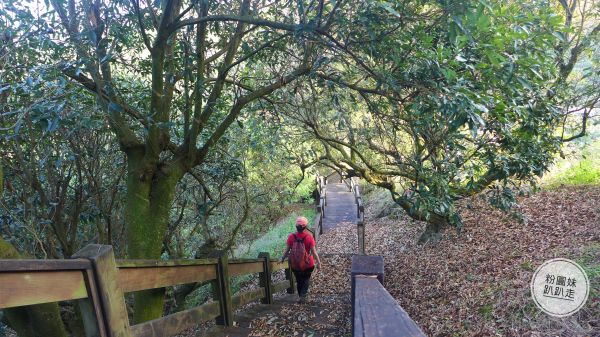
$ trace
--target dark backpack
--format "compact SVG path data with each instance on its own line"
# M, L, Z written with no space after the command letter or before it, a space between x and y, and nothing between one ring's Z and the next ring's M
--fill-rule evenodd
M293 234L295 239L291 249L290 256L290 260L289 258L291 269L299 271L303 271L308 269L310 264L310 258L307 252L305 247L304 240Z

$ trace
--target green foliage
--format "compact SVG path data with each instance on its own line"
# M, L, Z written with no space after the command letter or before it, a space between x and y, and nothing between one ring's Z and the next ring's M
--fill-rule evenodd
M178 184L175 202L179 211L172 212L171 221L180 223L169 238L169 256L194 256L198 247L213 240L217 247L223 249L234 249L248 240L252 241L267 232L275 222L289 214L298 202L311 202L311 194L315 187L313 175L307 172L302 180L302 173L298 165L290 163L290 155L287 149L288 140L283 139L283 132L281 127L269 124L254 116L244 116L244 122L233 126L227 133L227 142L219 147L221 153L211 155L205 163L195 171L203 177L203 187L191 176L184 177ZM207 199L205 188L215 200ZM183 220L177 221L181 214Z
M486 304L478 309L479 314L480 314L484 319L489 320L493 319L494 309L494 308L492 304Z
M247 245L240 245L234 254L236 257L245 258L256 258L260 252L266 252L270 253L272 257L277 258L281 256L286 247L285 242L290 233L295 232L295 221L298 216L305 216L309 221L309 228L313 224L316 213L314 209L305 209L293 213L280 222L266 233Z
M584 247L581 257L576 260L581 265L585 272L590 282L590 293L588 299L588 301L596 299L596 304L598 299L600 296L600 244L596 243L593 243L588 246Z
M462 225L454 204L459 199L486 190L492 203L507 210L515 200L514 187L545 173L561 145L555 131L560 122L566 135L575 135L578 126L565 121L561 103L579 93L592 103L598 82L596 58L576 70L580 82L562 89L569 50L573 29L566 27L558 5L540 0L524 2L488 1L300 1L294 2L224 1L142 2L137 1L75 2L52 1L36 7L17 0L7 0L0 9L0 150L9 193L3 193L0 233L19 249L37 257L67 257L88 241L114 244L121 256L177 258L192 257L205 250L224 249L254 257L259 251L280 252L283 237L293 229L293 222L271 227L299 202L313 202L315 163L340 167L392 192L393 200L413 217L432 223ZM572 176L560 178L570 183L598 180L597 163L586 156ZM136 316L137 322L161 314L162 294L148 296L148 313ZM581 50L588 54L593 38L582 38ZM214 16L222 19L198 22L198 16Z
M123 187L121 179L124 172L121 156L92 100L50 68L28 64L21 64L32 67L25 73L14 72L9 75L11 82L3 88L9 93L1 103L0 109L10 111L0 115L0 121L3 131L0 135L0 141L5 173L11 193L5 195L1 202L3 211L0 217L0 227L3 235L22 251L34 257L51 258L69 257L83 245L95 238L100 243L115 243L119 247L120 231L114 229L122 226L117 213L120 209ZM6 57L23 57L18 48Z
M324 16L333 19L332 6L317 8L313 3L296 14L291 3L275 2L263 7L254 1L150 2L113 1L93 3L52 1L40 6L9 0L0 7L0 59L1 123L3 152L12 160L5 167L11 179L21 175L8 202L11 214L2 217L2 231L39 257L67 257L86 242L116 243L130 258L191 257L205 246L211 249L231 249L240 237L254 238L255 233L263 233L295 200L310 200L310 175L306 165L299 169L284 162L290 155L276 145L286 144L277 127L263 122L273 117L274 101L269 95L307 74L315 60L315 49L306 43L317 30L326 31ZM136 293L135 323L158 317L162 312L162 290ZM198 23L198 17L223 15L237 18ZM124 236L128 242L113 242L113 236ZM106 139L106 129L113 137Z
M315 215L315 210L311 208L306 208L294 212L279 222L265 233L261 235L252 235L248 234L238 240L239 243L233 253L233 258L257 258L258 254L262 252L269 252L272 259L280 258L284 251L287 238L289 234L295 231L295 220L297 216L306 216L309 220L309 226L312 226ZM188 296L186 303L186 307L190 308L204 303L211 295L211 287L208 285L198 289ZM232 291L235 295L241 288L256 281L257 275L243 275L232 278Z
M595 185L600 184L600 169L597 163L594 162L590 159L584 159L559 175L555 177L555 180L548 184L548 188L555 188L564 185L570 186L571 185Z
M596 133L592 133L589 137L582 139L581 142L570 145L565 151L567 153L565 159L558 159L555 167L546 175L541 179L541 185L547 188L558 188L562 186L592 185L596 185L600 184L600 139L592 140Z
M535 269L531 260L529 260L522 262L520 265L520 267L524 270L529 272L533 272Z
M561 146L561 140L554 134L563 116L561 104L564 90L558 85L564 73L557 71L556 60L563 55L557 46L566 30L559 8L546 1L521 2L487 1L446 2L442 1L402 2L364 1L340 20L340 34L336 38L341 53L326 55L331 60L316 76L316 82L305 90L310 99L297 100L298 108L287 110L292 123L298 121L315 138L315 146L325 158L323 162L355 172L371 183L390 190L396 203L416 219L429 221L432 232L447 224L460 227L462 223L454 205L455 201L493 188L488 194L493 204L508 210L515 201L513 189L524 183L532 183L550 167Z

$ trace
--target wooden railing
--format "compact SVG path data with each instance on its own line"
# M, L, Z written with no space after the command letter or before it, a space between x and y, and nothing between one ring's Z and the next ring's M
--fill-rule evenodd
M70 260L0 260L0 309L70 300L77 300L81 309L86 336L110 337L167 336L176 334L199 323L214 319L221 325L232 326L234 308L260 299L263 303L272 303L274 293L286 290L289 294L294 292L294 279L287 263L271 260L268 253L261 253L257 259L237 260L229 261L227 255L220 255L215 258L198 260L115 260L111 245L87 245ZM211 282L213 291L213 301L188 310L178 312L150 321L134 325L129 324L124 293L197 282ZM230 277L257 273L260 280L258 289L232 295ZM282 269L286 270L286 280L272 284L271 273Z
M327 178L319 175L316 176L316 181L319 198L316 208L316 214L313 227L313 234L316 241L318 241L319 236L323 233L323 222L325 215L325 207L327 204L326 194L327 192L326 190Z
M357 337L386 336L425 336L418 326L397 303L384 287L384 262L382 256L365 256L365 233L364 206L357 177L352 177L345 181L354 196L357 209L357 224L358 246L359 255L352 256L352 266L351 273L352 283L351 295L352 293L353 336Z
M364 207L362 197L360 192L360 188L358 183L358 179L357 177L353 177L349 179L350 181L350 189L353 193L355 198L355 202L357 207L357 218L361 219L361 216L365 215L364 214Z
M345 180L344 181L354 196L357 209L357 228L358 246L358 250L359 254L364 255L365 253L365 231L364 210L364 206L357 177L352 177Z
M352 279L351 291L352 297L352 328L354 337L397 336L416 336L421 337L425 336L418 326L388 292L384 287L384 262L381 256L354 255L352 259L351 275Z

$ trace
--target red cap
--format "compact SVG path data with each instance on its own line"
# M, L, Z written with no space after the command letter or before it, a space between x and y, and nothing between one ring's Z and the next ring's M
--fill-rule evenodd
M303 227L306 227L308 223L308 219L306 217L300 216L301 217L297 217L296 221L296 225L299 225Z

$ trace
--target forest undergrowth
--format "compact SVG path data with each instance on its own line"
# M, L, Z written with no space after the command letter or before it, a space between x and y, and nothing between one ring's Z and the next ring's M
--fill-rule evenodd
M416 242L425 225L413 220L399 212L381 212L373 202L367 209L366 245L368 254L383 255L385 260L386 288L429 336L600 336L600 203L600 186L563 187L520 198L518 211L522 216L522 222L490 206L478 197L461 203L465 226L459 234L454 228L446 230L441 241L434 245L418 246ZM585 307L573 316L565 318L553 318L540 311L531 299L530 282L535 269L546 260L559 257L575 260L586 269L591 285L591 292Z

